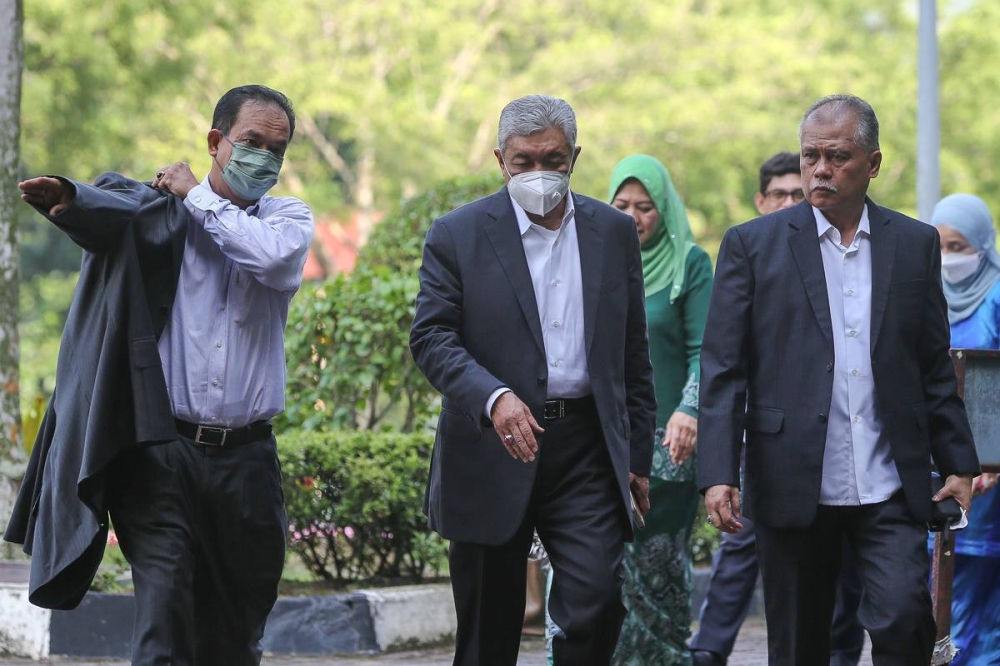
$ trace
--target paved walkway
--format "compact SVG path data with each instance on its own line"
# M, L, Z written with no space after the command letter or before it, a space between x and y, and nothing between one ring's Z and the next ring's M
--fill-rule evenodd
M451 664L452 652L448 647L429 650L412 651L365 657L361 656L312 658L302 657L284 657L264 658L263 666L399 666L403 664L410 666L447 666ZM744 624L727 666L766 666L766 632L762 618L751 618ZM128 662L119 660L107 661L88 661L54 658L40 662L24 659L0 659L0 666L26 666L30 664L63 664L67 666L127 666ZM546 662L544 640L535 638L524 638L517 666L544 666ZM871 666L870 654L867 646L860 666Z

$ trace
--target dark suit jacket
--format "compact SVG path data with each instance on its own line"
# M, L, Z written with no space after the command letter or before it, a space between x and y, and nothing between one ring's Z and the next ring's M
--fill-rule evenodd
M431 527L450 540L495 545L507 541L524 520L538 462L525 464L509 456L483 412L488 398L497 387L508 386L542 424L548 372L535 296L514 211L506 187L498 192L456 210L435 221L427 236L410 344L416 363L443 397L425 504ZM640 252L634 220L605 204L574 194L582 277L586 351L592 391L606 443L622 495L622 512L628 512L628 471L647 477L650 471L655 417L655 401L648 350Z
M746 484L744 496L749 515L762 524L780 528L811 524L818 506L828 417L832 399L834 358L833 334L822 258L812 207L806 202L727 230L722 243L701 357L698 484L703 490L716 484L739 485L740 448L746 430ZM939 236L934 228L868 201L872 266L871 356L878 411L912 516L920 522L931 519L931 459L943 475L978 472L978 462L964 406L957 394L955 375L948 351L950 334L941 282Z
M66 609L75 607L87 591L103 555L108 526L105 484L107 466L119 452L138 445L173 440L176 436L157 344L170 312L180 268L189 216L180 199L114 173L105 173L92 186L73 182L77 194L71 208L50 219L86 251L61 342L55 389L37 437L15 507L3 538L24 545L24 551L32 555L29 600L42 607Z

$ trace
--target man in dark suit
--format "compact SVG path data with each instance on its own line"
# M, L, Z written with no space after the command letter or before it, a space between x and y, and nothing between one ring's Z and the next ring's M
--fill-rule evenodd
M700 485L705 493L708 520L726 533L740 530L739 450L746 430L746 506L756 525L759 559L764 582L770 662L776 666L826 664L830 656L830 625L843 537L848 541L866 586L858 617L871 636L875 666L929 664L936 634L927 582L926 524L932 516L931 460L947 481L933 501L953 497L968 509L972 477L980 468L949 356L949 331L941 283L939 242L935 229L872 202L865 194L881 163L877 120L871 106L855 96L837 95L820 99L806 113L800 127L802 182L806 202L727 230L721 248L702 355Z
M434 222L427 236L410 345L417 363L443 397L426 498L426 511L432 528L451 541L450 570L459 622L454 664L472 666L516 664L524 606L526 560L534 528L543 541L555 572L549 611L562 632L553 643L556 664L609 664L625 612L621 599L623 542L631 537L630 487L637 497L639 510L648 511L648 475L651 463L655 405L648 351L639 245L634 220L601 202L569 192L569 178L578 155L575 114L565 101L535 94L509 103L501 113L496 158L508 184L497 193L457 209Z
M759 572L754 524L743 515L742 529L734 533L723 533L721 542L713 557L711 577L698 620L698 631L690 641L693 666L725 666L739 631L749 611ZM864 631L858 621L856 611L862 594L862 583L846 549L844 564L839 577L831 636L831 651L830 666L856 666L860 659L864 644ZM765 161L759 168L759 190L754 197L755 206L761 216L795 206L804 199L798 155L790 152L779 152Z
M93 186L60 177L36 177L20 183L21 196L84 247L84 267L67 323L57 374L57 383L6 538L23 543L33 556L32 601L55 608L77 604L99 562L109 515L131 569L137 601L131 655L134 664L259 665L264 624L274 602L284 561L286 523L279 467L270 419L284 409L284 329L289 301L297 290L313 230L312 213L300 200L266 194L275 185L296 117L285 95L261 85L233 88L219 99L205 143L212 167L200 182L186 163L166 165L149 184L106 173Z

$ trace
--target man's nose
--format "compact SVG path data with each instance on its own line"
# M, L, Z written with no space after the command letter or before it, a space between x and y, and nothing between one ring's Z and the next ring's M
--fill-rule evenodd
M831 164L828 160L824 158L820 158L817 162L814 171L814 175L825 176L829 176L831 173Z

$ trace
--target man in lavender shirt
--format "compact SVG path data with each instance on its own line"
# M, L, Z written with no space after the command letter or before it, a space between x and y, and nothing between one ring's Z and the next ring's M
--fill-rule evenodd
M298 286L315 225L309 208L296 198L271 196L296 120L290 103L282 93L253 84L230 90L218 101L206 142L212 168L200 182L187 164L178 162L160 169L151 183L140 183L116 174L104 174L93 186L57 177L38 177L21 183L22 196L86 249L81 283L64 338L56 397L68 398L80 376L92 378L81 389L94 392L91 411L71 403L57 422L52 411L53 451L69 444L84 449L81 478L97 466L106 482L88 503L109 515L132 571L137 603L131 656L135 664L260 664L264 622L275 600L284 558L286 523L279 465L270 419L284 410L285 366L283 335L289 303ZM82 412L87 410L76 438L63 445L58 426ZM105 362L109 346L127 347L130 372L116 376L120 363ZM119 411L96 428L93 412ZM75 566L52 565L55 581ZM33 528L17 536L30 543ZM116 407L120 394L131 398ZM115 442L113 456L105 439Z

